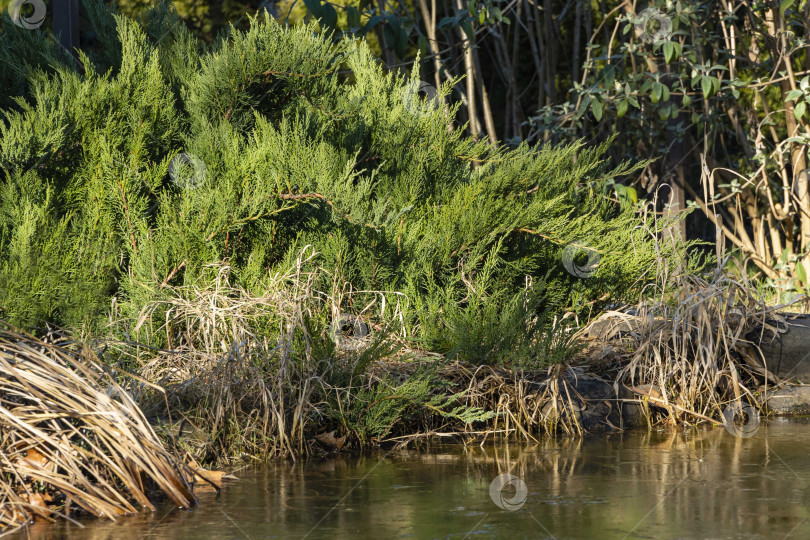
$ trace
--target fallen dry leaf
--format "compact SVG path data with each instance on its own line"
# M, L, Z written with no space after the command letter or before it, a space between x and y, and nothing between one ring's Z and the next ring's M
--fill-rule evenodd
M47 493L32 492L28 494L28 500L31 505L37 507L47 508L48 504L46 503L52 502L52 497Z
M195 476L192 480L195 486L195 490L199 486L203 492L207 491L203 486L211 486L217 490L221 490L224 484L223 480L239 480L236 476L230 474L223 471L213 471L205 469L199 466L193 458L189 458L187 466Z
M646 396L653 400L661 400L663 397L661 393L655 386L647 384L648 385L641 385L637 387L627 387L629 390L642 397Z
M26 457L17 459L17 464L34 469L47 469L52 462L35 449L32 448L27 450Z

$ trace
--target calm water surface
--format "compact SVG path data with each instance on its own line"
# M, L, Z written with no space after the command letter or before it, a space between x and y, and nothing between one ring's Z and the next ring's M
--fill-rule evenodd
M721 428L670 432L635 432L590 437L583 440L547 440L538 445L433 446L425 450L336 457L295 463L275 463L238 471L241 481L231 485L219 495L202 495L200 506L187 512L163 506L156 512L115 521L84 520L85 529L69 524L37 526L31 530L30 538L68 538L101 540L125 538L166 539L320 538L332 540L354 538L492 538L621 539L625 538L674 539L732 539L810 538L810 421L774 421L761 425L754 438L736 438ZM503 473L510 473L524 482L527 491L523 507L510 511L499 508L490 496L491 481ZM505 499L515 499L515 487L506 487L501 494Z

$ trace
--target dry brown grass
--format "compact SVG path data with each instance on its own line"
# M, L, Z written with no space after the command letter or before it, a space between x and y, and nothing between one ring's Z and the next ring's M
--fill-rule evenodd
M263 293L258 295L230 285L228 266L212 266L216 277L205 287L167 287L167 299L144 306L134 334L148 343L161 333L168 348L157 352L143 351L135 359L140 377L156 382L165 388L168 402L201 437L183 442L195 455L226 460L236 451L252 455L297 455L304 449L303 426L309 414L314 375L309 356L312 338L307 331L306 320L313 315L311 308L321 300L311 286L320 270L312 264L315 253L310 250L308 256L304 252L290 271L270 277L263 285ZM162 396L153 393L143 396L142 405L147 414L158 416L167 414ZM275 328L282 339L271 342L260 334L259 328ZM294 354L294 339L303 340L306 353L303 361ZM155 312L165 321L157 328L151 324Z
M458 374L469 398L467 404L497 413L491 425L487 426L493 434L514 435L537 442L536 435L560 432L582 435L583 430L576 412L577 395L571 386L577 374L574 369L566 365L558 364L542 370L518 371L487 366L470 367L461 370Z
M758 342L785 330L784 305L770 305L744 277L734 276L723 271L726 261L721 261L716 270L705 276L670 273L663 263L658 269L656 282L648 287L653 293L632 308L605 313L590 324L586 334L622 351L625 360L616 368L615 385L617 393L622 385L634 392L645 404L653 405L652 414L671 424L707 421L720 422L722 411L732 403L738 406L745 402L761 410L767 393L760 391L778 381L765 364Z
M144 509L154 509L151 500L160 493L180 507L188 507L196 501L181 464L163 445L134 401L103 367L91 350L64 341L42 340L0 326L0 530L22 526L36 516L50 520L54 514L69 518L78 511L112 519Z
M165 388L167 402L185 424L172 430L190 428L197 436L181 440L183 447L205 461L221 462L243 455L271 457L302 455L312 441L305 428L322 413L315 393L330 387L329 374L367 356L367 350L375 341L369 336L352 348L330 334L329 319L340 318L347 297L358 293L344 290L341 280L316 264L317 253L310 247L304 249L290 269L265 278L255 293L231 284L228 265L210 266L212 279L202 287L164 287L164 299L144 305L131 335L144 344L163 343L162 349L155 351L131 343L116 347L119 357L128 355L139 376ZM139 403L150 419L167 415L163 396L155 392L147 392L139 396ZM371 291L372 300L359 316L369 318L367 312L376 307L381 314L386 310L385 298L378 302L379 294ZM314 283L325 276L334 278L333 291L316 291ZM386 315L390 318L401 316L395 305Z
M453 362L438 369L436 376L439 382L436 386L446 392L455 392L458 399L456 403L470 410L494 413L490 418L475 424L466 424L455 417L427 412L419 423L399 427L381 443L395 443L402 446L433 437L450 438L466 444L517 438L536 443L544 436L561 433L579 437L596 424L603 428L610 425L604 422L610 417L611 406L594 410L589 403L595 396L580 393L584 381L597 382L605 391L610 384L581 366L559 364L542 369L520 370L490 366L476 366L461 362ZM367 373L365 384L371 386L382 380L389 380L393 376L406 379L421 371L436 359L425 359L421 361L390 361L376 365ZM620 412L616 408L612 416Z

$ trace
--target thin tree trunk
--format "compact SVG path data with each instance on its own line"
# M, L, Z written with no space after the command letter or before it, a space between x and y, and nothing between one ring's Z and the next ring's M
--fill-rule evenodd
M790 171L793 180L791 184L791 192L796 199L796 205L799 211L798 215L800 234L800 253L805 254L803 260L796 264L803 264L806 276L810 276L810 255L807 255L810 250L810 195L805 187L800 185L807 176L801 176L807 166L806 159L805 144L792 143L790 147L791 162ZM789 49L785 34L785 28L784 21L778 11L773 8L772 15L780 31L778 35L781 42L782 61L788 76L781 84L783 97L792 90L796 90L796 84L789 53ZM794 112L794 102L786 100L785 115L788 137L797 137L801 135L800 127L804 127L802 122L796 119ZM785 196L790 198L790 192Z
M478 117L475 87L476 81L475 65L473 55L472 43L466 35L463 30L459 28L458 31L461 38L463 50L466 79L466 84L467 104L469 120L469 128L472 136L477 139L479 137L480 129L478 122ZM456 0L456 5L457 9L464 9L460 0Z
M579 81L580 49L581 33L583 13L582 12L582 0L576 0L575 15L575 21L573 37L573 46L571 70L572 77L572 81Z
M520 90L517 81L517 67L519 66L520 40L520 33L521 25L515 24L513 27L513 42L512 53L510 61L510 72L512 80L512 90L511 94L512 102L512 114L511 119L512 123L513 137L521 137L521 124L523 116L520 104ZM521 20L523 13L523 4L522 0L518 0L516 11L516 20Z
M545 81L544 70L539 51L537 42L541 39L539 21L538 10L533 10L527 5L526 7L529 19L529 23L527 26L527 33L532 54L532 58L538 78L538 86L537 109L543 108L545 94L544 89Z
M375 28L386 66L390 68L396 64L396 62L392 50L387 45L384 36L382 24L377 24ZM385 5L384 0L378 0L378 10L380 15L385 14Z
M426 31L428 38L428 43L433 56L434 70L435 68L434 79L436 88L439 89L441 85L441 66L442 66L439 46L436 37L436 0L431 0L431 9L428 9L427 0L419 0Z
M555 28L555 21L553 17L553 4L552 0L544 0L544 21L545 23L544 42L546 46L544 49L548 51L544 60L546 67L547 100L551 103L556 103L555 72L557 61L557 42Z
M483 112L486 131L491 145L496 146L498 142L498 138L487 90L483 80L482 73L478 56L476 49L473 47L472 52L476 81L481 93L481 100Z

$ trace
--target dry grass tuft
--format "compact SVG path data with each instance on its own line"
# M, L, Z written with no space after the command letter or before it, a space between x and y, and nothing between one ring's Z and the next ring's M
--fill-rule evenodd
M184 426L190 426L195 436L180 440L185 449L206 461L219 462L240 454L268 456L299 455L305 451L304 427L317 407L312 401L313 392L327 364L316 359L313 350L323 347L324 336L310 336L311 320L329 310L330 297L313 289L313 283L324 271L314 263L316 252L307 247L289 270L267 278L261 285L261 294L255 294L230 284L230 267L223 265L211 266L214 278L204 287L165 287L164 299L144 306L133 334L149 344L159 338L168 346L158 351L142 349L133 358L138 375L165 388L168 405L182 417ZM140 396L140 404L149 417L166 416L163 396L153 393ZM120 352L131 355L133 348L128 345Z
M477 366L458 361L443 366L435 373L438 381L435 388L454 393L454 403L470 411L479 411L480 422L468 423L457 417L439 414L427 415L421 418L422 425L398 426L396 434L380 442L395 442L402 445L432 437L454 438L467 444L474 441L481 444L491 438L507 440L514 437L538 443L542 436L560 433L579 436L590 429L603 429L610 425L611 418L617 423L621 423L621 413L615 405L603 405L611 392L609 383L580 366L574 367L560 363L543 369L520 370L490 366ZM394 374L403 379L411 378L434 361L426 360L422 362L388 362L377 365L368 373L369 385ZM594 388L598 388L599 395L594 394Z
M696 421L719 421L725 408L734 403L741 406L743 401L758 409L763 409L765 393L759 391L765 385L778 382L765 363L757 344L764 338L784 331L786 319L778 312L786 306L768 306L752 284L743 277L732 276L722 270L727 261L723 261L716 270L707 276L676 274L671 276L663 263L658 270L654 293L630 309L607 312L591 323L585 331L592 337L602 339L623 352L626 360L615 372L615 389L618 394L622 385L646 404L653 405L652 414L672 424Z
M68 518L78 510L95 516L112 518L137 512L142 508L155 509L150 501L160 493L180 507L188 507L196 501L181 465L164 447L129 394L105 371L92 351L64 342L45 341L0 327L0 530L23 526L36 516L49 519L55 514Z

